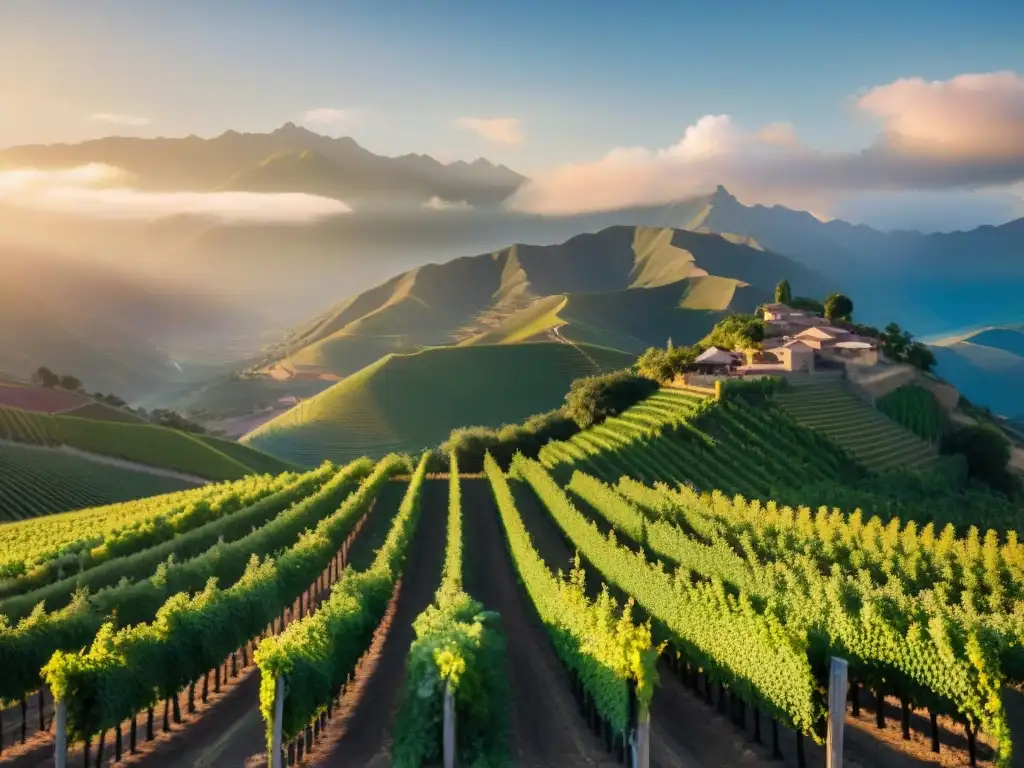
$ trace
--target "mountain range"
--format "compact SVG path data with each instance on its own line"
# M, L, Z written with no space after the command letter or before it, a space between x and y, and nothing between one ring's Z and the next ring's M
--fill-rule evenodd
M133 187L149 190L215 190L301 192L342 199L353 205L372 199L403 198L422 204L432 198L475 205L497 205L514 192L525 178L505 167L482 159L469 163L460 161L445 165L426 155L410 154L392 158L375 155L349 137L331 138L289 123L266 134L229 131L209 140L197 137L148 139L111 137L74 144L19 146L0 151L0 167L69 168L97 162L124 170L133 176Z
M5 266L49 256L52 263L92 264L94 283L123 287L125 294L156 296L153 306L179 307L141 325L132 313L98 313L110 321L88 323L90 301L58 279L49 292L74 297L50 302L46 313L34 312L28 301L12 301L6 311L7 335L0 366L22 374L41 364L68 369L99 388L110 370L109 349L127 358L111 384L123 383L125 394L150 393L170 362L246 366L260 360L259 349L276 338L271 355L319 365L322 356L339 375L380 352L424 345L470 343L474 337L516 336L557 316L563 333L593 342L611 338L581 296L601 296L601 303L646 296L685 304L683 291L633 282L630 271L639 265L633 227L672 232L670 246L692 250L695 263L714 277L747 283L728 292L720 282L714 290L717 312L743 307L772 288L769 278L816 275L807 292L838 288L853 297L856 319L881 327L894 320L920 337L948 336L1024 323L1024 220L955 233L884 232L777 206L746 205L723 188L666 205L550 218L510 210L505 202L528 179L484 160L446 165L426 156L379 157L348 138L329 138L289 124L267 134L226 133L213 139L138 139L114 137L72 145L28 146L0 150L0 168L58 168L103 162L129 172L139 190L302 192L343 199L354 212L304 223L217 220L197 215L177 215L148 220L111 218L44 211L0 203L0 247ZM1008 392L1020 380L1014 369L976 351L986 344L966 341L942 345L939 369L984 404L984 388L1000 380ZM674 245L692 234L725 234L750 263L785 257L789 266L756 277L711 262L707 246ZM662 321L640 329L629 323L648 314L609 310L623 325L615 346L634 350L642 342L664 343ZM8 279L4 294L45 295L47 277L36 269L31 292ZM616 278L594 286L579 281L604 271L607 252L615 251ZM546 258L574 266L561 283L538 271ZM994 399L1002 413L1024 413L1022 401ZM87 354L69 353L83 336L79 329L89 327ZM421 298L432 310L429 318L407 310ZM435 198L467 207L424 206ZM518 269L526 289L511 291ZM477 272L463 264L488 264ZM695 277L677 271L677 282Z

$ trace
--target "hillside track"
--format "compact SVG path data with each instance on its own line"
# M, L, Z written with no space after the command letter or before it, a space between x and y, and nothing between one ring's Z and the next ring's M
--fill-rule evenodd
M65 445L55 446L43 446L0 439L1 444L28 450L63 454L87 460L94 463L158 476L181 481L194 486L208 485L211 480L190 474L95 453Z
M420 518L411 541L394 612L386 631L381 632L360 667L353 684L346 691L326 730L326 735L304 759L305 764L315 766L383 767L390 764L391 731L404 680L406 657L415 635L412 624L416 617L431 604L441 581L447 538L448 482L443 480L426 480L423 485Z
M570 768L594 767L604 768L618 765L587 727L571 694L568 678L527 595L520 587L488 480L462 478L463 525L466 539L465 584L467 591L487 609L499 612L507 641L508 673L510 685L509 738L510 756L514 764L527 768L555 767Z

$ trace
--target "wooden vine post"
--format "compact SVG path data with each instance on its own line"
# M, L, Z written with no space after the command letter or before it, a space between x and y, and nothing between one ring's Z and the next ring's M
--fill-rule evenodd
M444 694L443 711L443 768L455 768L456 762L456 720L454 696L449 682L446 686Z
M832 656L831 663L828 696L827 760L827 768L841 768L843 753L843 740L846 709L848 670L848 661Z
M649 768L650 764L650 711L648 709L639 715L636 727L635 768Z
M271 768L282 768L282 759L283 755L282 744L283 711L285 691L284 677L278 676L275 683L275 692L273 716L271 748Z
M66 768L67 762L67 710L66 703L62 700L55 700L55 715L56 719L55 740L55 768Z

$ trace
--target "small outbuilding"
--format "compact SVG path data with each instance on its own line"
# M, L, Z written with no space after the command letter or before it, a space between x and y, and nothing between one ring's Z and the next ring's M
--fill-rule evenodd
M813 373L815 369L815 349L809 345L798 339L794 339L782 346L771 350L771 354L775 356L786 371L795 372Z

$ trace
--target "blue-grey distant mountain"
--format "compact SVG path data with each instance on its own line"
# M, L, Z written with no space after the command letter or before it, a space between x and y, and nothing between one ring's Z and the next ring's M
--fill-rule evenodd
M721 186L689 225L693 229L750 235L765 247L786 254L842 282L855 301L860 319L882 324L894 319L921 335L932 335L964 328L1024 321L1024 303L1019 300L1024 284L1024 218L997 227L985 226L966 232L924 234L904 231L884 232L838 220L823 222L809 213L781 207L745 206Z

